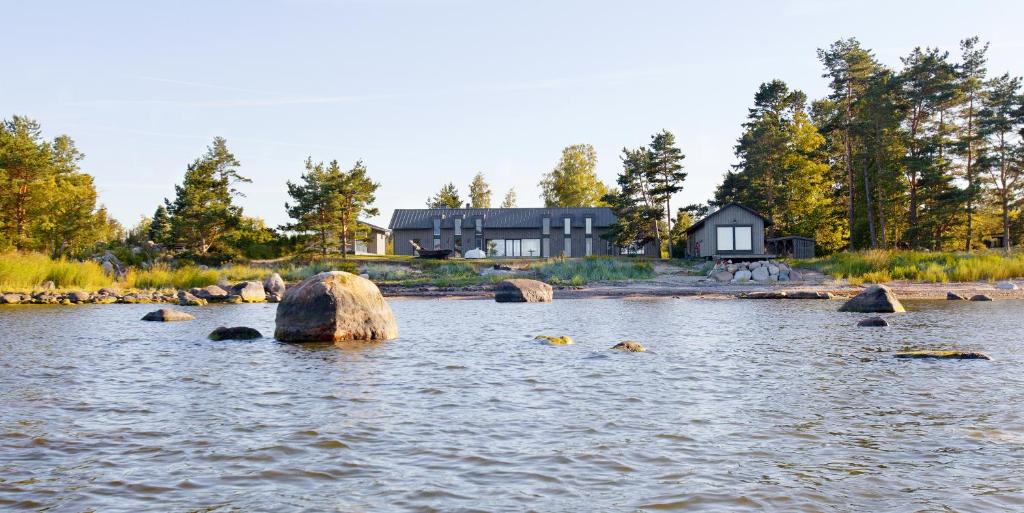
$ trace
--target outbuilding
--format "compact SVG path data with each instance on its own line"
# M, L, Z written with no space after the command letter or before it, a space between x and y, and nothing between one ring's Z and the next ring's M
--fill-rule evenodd
M766 250L780 256L802 259L815 258L815 239L798 236L773 237L766 240Z
M687 254L692 257L721 259L746 260L771 258L776 255L766 253L765 242L765 229L773 224L771 220L750 208L736 203L729 203L697 222L687 229Z

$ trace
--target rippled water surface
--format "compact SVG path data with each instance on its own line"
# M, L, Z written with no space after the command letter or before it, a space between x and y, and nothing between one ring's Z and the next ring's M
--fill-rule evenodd
M1024 511L1024 339L1021 324L1024 302L920 302L883 330L852 327L861 315L836 313L837 301L605 300L561 300L549 305L502 305L487 301L392 300L403 337L388 343L340 348L328 345L285 345L266 339L247 342L211 342L204 337L218 325L248 325L272 335L274 304L190 308L197 321L149 324L137 320L153 306L0 307L0 510L93 511L752 511ZM907 347L981 349L993 361L906 361L892 359L891 350ZM648 353L616 353L606 348L626 338L643 341ZM576 345L557 347L532 342L534 334L571 335Z

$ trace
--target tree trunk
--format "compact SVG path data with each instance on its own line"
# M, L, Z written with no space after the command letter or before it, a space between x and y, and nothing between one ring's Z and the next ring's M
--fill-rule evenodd
M667 254L668 258L672 258L673 245L672 234L672 220L670 204L670 195L666 195L667 226L668 241L667 248Z
M848 81L846 85L847 90L846 107L846 120L844 134L844 164L848 182L848 216L849 238L849 251L855 250L854 237L854 176L852 166L852 144L850 131L850 127L852 115L851 103L852 99L852 92L851 88L852 84Z
M1003 244L1006 254L1010 254L1012 250L1012 246L1010 242L1009 215L1009 206L1008 195L1005 191L1001 194L1003 233Z
M884 204L881 198L876 197L875 200L878 211L879 235L878 239L879 245L883 249L887 247L886 236L886 228ZM883 168L881 156L878 149L880 145L876 144L876 178L882 175ZM881 140L881 135L876 139Z
M972 168L973 152L973 112L974 100L973 96L969 102L968 115L967 138L967 151L966 174L968 187L967 204L967 229L965 245L965 249L969 254L972 250L973 232L973 211L974 189L974 180Z
M866 211L869 229L870 243L872 249L877 248L877 242L874 215L872 203L872 196L868 171L869 167L866 161L862 169L865 191Z

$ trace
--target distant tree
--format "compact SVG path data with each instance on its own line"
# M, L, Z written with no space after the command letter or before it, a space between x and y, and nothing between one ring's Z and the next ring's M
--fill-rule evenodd
M685 156L676 144L674 135L666 129L659 133L652 136L649 148L649 168L651 187L651 194L659 198L659 202L664 204L667 227L667 232L671 234L672 226L671 197L682 190L682 184L688 174L682 171L683 167L681 163ZM673 256L671 242L668 247L668 257Z
M167 205L171 220L171 234L173 239L184 244L191 250L199 254L206 254L218 240L237 226L241 218L242 208L232 203L233 198L243 195L233 187L238 183L252 181L238 174L237 168L241 164L228 149L224 138L216 137L205 153L188 166L182 184L175 186L176 198Z
M428 199L426 204L428 208L461 208L463 204L456 187L452 182L444 185L438 193Z
M150 221L147 232L148 240L158 243L165 243L169 240L171 227L169 215L167 209L164 205L159 205L156 210Z
M482 173L478 172L474 177L469 188L470 200L472 208L490 208L491 204L491 199L492 193L490 187L486 182Z
M300 183L287 182L288 192L293 199L293 203L285 203L289 216L296 221L283 228L303 232L311 232L315 235L319 251L324 255L328 253L335 238L344 259L350 245L361 238L365 238L365 229L358 223L360 216L375 216L380 212L372 206L379 185L369 178L366 168L360 160L348 172L342 171L336 159L325 166L323 162L315 163L308 157L305 163L306 170L302 175Z
M650 152L645 148L631 150L623 148L623 169L617 178L618 190L606 194L602 200L616 213L616 221L602 237L620 248L640 248L649 242L656 241L660 249L661 243L659 222L663 217L663 207L658 198L651 193L652 185L650 181Z
M957 79L958 89L962 96L963 103L960 109L960 134L955 149L963 161L963 177L966 182L965 198L966 218L965 251L971 251L974 243L974 217L976 204L979 200L982 188L978 176L977 164L979 156L983 151L985 141L978 129L978 111L981 106L986 70L986 55L988 44L981 45L977 36L960 41L962 60L958 68Z
M501 206L503 208L515 208L517 205L517 198L514 186L507 191Z
M986 91L983 97L983 107L978 114L978 130L980 135L987 140L990 150L984 159L979 162L979 168L987 170L992 190L999 205L1002 228L1004 249L1008 254L1011 250L1010 227L1010 210L1019 200L1024 183L1022 172L1024 153L1019 131L1024 128L1024 100L1021 96L1021 78L1011 77L1008 73L990 80L986 85Z
M540 183L542 198L546 207L585 207L606 206L603 197L609 192L607 186L599 180L596 173L597 157L596 152L590 144L576 144L563 149L560 161L552 171L544 175Z

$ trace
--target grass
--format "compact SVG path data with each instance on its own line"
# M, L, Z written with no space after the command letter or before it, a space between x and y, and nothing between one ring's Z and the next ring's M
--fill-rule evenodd
M32 289L47 281L53 281L57 289L96 289L112 285L114 280L105 273L99 264L91 261L83 262L71 261L62 259L54 260L45 255L36 253L8 252L0 254L0 289L7 291Z
M972 253L958 252L934 252L891 250L871 250L858 252L845 252L822 258L793 261L794 266L814 268L837 279L847 279L851 284L872 283L883 283L895 280L932 283L994 281L1024 277L1024 255L1007 255L998 251L984 251Z
M588 257L581 259L562 260L542 264L534 268L540 278L552 284L566 284L576 286L599 281L615 281L645 279L653 278L654 274L652 265L644 260L628 260L605 257Z

